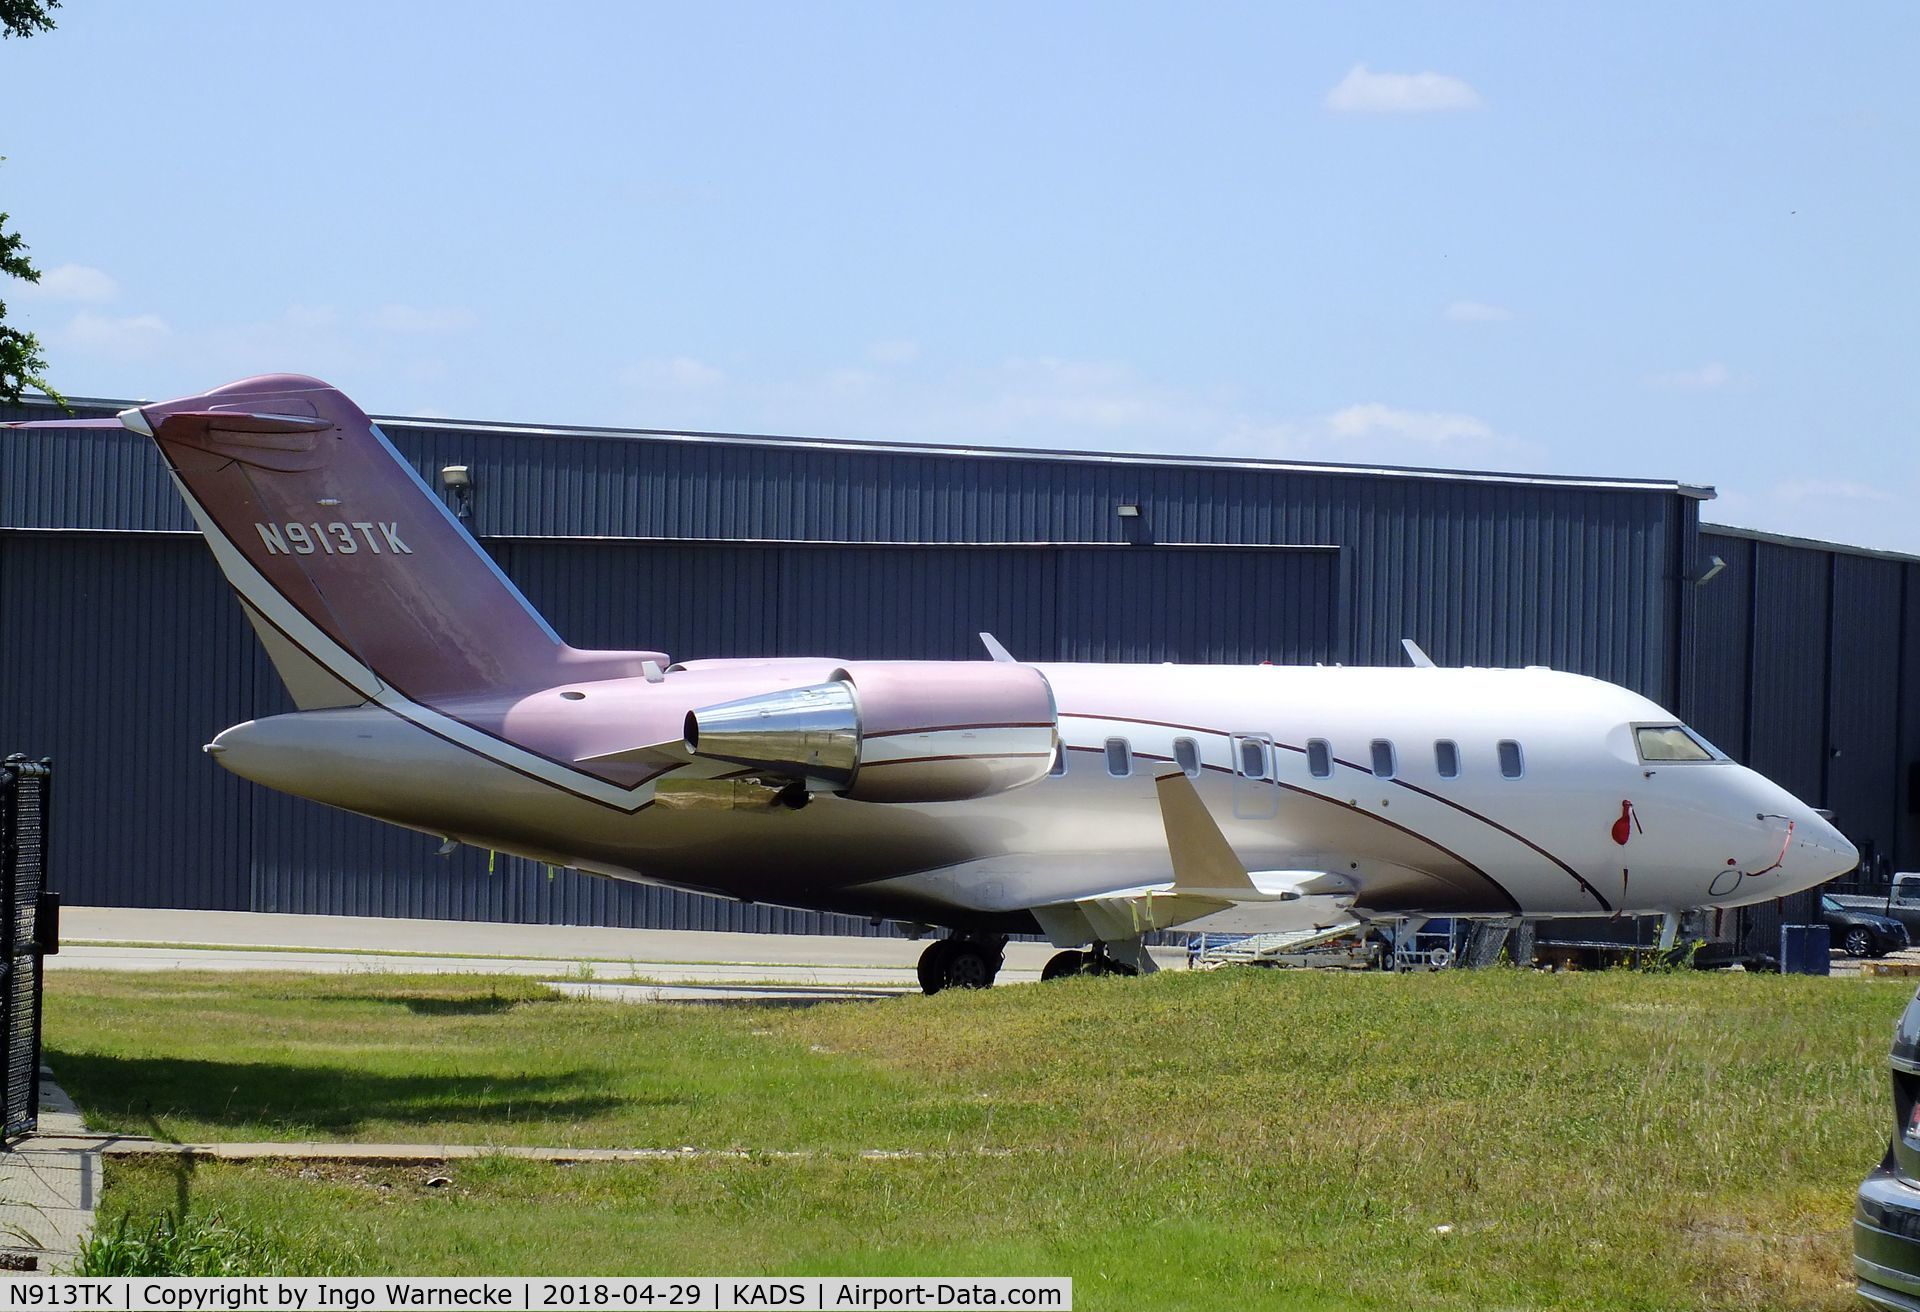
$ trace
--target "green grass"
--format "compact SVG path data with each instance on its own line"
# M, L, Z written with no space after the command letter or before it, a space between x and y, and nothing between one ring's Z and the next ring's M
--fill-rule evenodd
M291 1138L805 1150L812 1156L561 1167L491 1160L454 1166L452 1187L426 1190L423 1171L303 1166L115 1165L103 1218L185 1212L241 1232L331 1235L322 1257L288 1246L287 1271L321 1260L383 1272L921 1273L1073 1275L1081 1308L1264 1306L1284 1307L1851 1308L1846 1228L1853 1187L1883 1150L1889 1122L1885 1049L1905 984L1719 975L1452 973L1395 977L1234 971L1108 979L814 1008L629 1006L558 999L513 979L59 974L49 984L46 1050L59 1078L100 1127L188 1140ZM856 1154L878 1147L933 1155L873 1162Z
M309 1275L351 1275L362 1268L361 1256L337 1240L329 1217L292 1225L277 1217L233 1223L203 1207L189 1206L143 1212L123 1206L81 1242L74 1273L92 1276L247 1276L283 1271Z

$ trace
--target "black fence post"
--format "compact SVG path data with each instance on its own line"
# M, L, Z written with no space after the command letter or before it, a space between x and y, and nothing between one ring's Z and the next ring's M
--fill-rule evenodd
M43 956L48 946L40 919L47 899L45 880L51 823L51 759L32 761L17 753L0 762L0 1044L4 1044L4 1079L0 1079L0 1132L8 1141L34 1132L38 1128Z

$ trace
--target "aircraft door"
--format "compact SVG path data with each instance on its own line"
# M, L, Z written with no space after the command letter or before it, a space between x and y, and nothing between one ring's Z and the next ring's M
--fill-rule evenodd
M1263 734L1233 734L1231 738L1234 774L1233 785L1233 807L1236 818L1257 820L1271 818L1278 813L1280 789L1274 782L1274 748L1271 736Z

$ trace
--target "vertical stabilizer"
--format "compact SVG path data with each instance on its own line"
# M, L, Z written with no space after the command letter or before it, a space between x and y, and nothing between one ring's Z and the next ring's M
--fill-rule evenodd
M119 422L155 440L203 533L297 702L304 707L347 704L394 693L420 703L483 692L547 687L561 681L642 674L643 662L669 660L659 652L578 652L566 646L364 413L341 392L311 377L276 375L240 381L201 396L128 410Z

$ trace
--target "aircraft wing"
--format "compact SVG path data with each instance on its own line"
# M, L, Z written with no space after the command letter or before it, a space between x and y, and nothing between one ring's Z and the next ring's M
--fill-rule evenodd
M670 768L684 766L695 760L680 741L645 744L585 755L577 758L577 764L627 764L656 768Z
M1170 885L1145 886L1031 908L1050 938L1058 944L1124 940L1149 931L1185 927L1221 932L1260 933L1331 927L1349 922L1357 884L1344 874L1314 870L1267 871L1255 878L1236 855L1186 775L1174 772L1155 781L1175 877Z
M1096 940L1116 943L1147 932L1179 928L1210 932L1255 934L1331 928L1357 922L1351 914L1352 894L1323 895L1261 896L1234 899L1188 894L1165 888L1136 890L1035 907L1032 912L1052 941L1066 946Z

